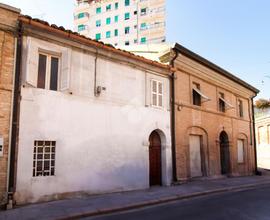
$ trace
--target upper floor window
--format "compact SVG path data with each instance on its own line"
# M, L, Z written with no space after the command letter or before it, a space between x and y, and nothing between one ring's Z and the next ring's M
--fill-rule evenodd
M111 9L111 4L110 4L106 6L106 11L110 11Z
M141 30L143 30L147 29L147 27L146 23L141 23Z
M86 30L86 25L80 24L82 25L78 25L78 30L79 32L82 31Z
M43 89L47 89L57 91L58 89L58 84L59 64L59 57L54 56L47 54L40 53L39 55L38 70L38 76L37 87Z
M85 17L85 13L79 13L78 15L78 19L83 18Z
M115 29L114 32L114 36L118 36L118 29Z
M129 46L130 44L130 42L129 41L125 41L125 46Z
M219 98L219 111L221 112L225 112L226 108L225 104L224 93L219 93L220 97Z
M146 15L147 12L147 8L142 8L141 11L140 15L141 13L141 16Z
M130 32L130 27L125 27L125 34L129 34Z
M193 84L193 89L192 93L193 99L193 105L201 106L201 95L199 94L200 88L200 84L194 83Z
M100 27L101 25L101 20L97 20L96 23L96 27Z
M106 23L108 26L111 22L111 18L109 17L110 18L106 18Z
M141 39L141 43L144 44L145 44L147 40L146 37L142 37Z
M96 14L100 14L101 12L101 7L97 7L99 8L96 8Z
M106 34L106 38L110 38L111 36L111 31L107 31Z
M155 80L152 80L151 83L151 105L157 107L163 107L163 83L159 81Z
M115 9L117 10L119 7L119 3L117 1L115 4Z
M125 0L125 6L129 6L130 4L130 0Z
M130 13L125 13L125 20L129 20L130 18Z
M101 38L101 33L97 33L96 36L96 40L100 40Z
M242 100L239 100L238 98L238 113L239 117L243 118L242 117L244 116L243 111L243 104Z
M114 18L114 22L117 23L119 20L119 16L117 14Z

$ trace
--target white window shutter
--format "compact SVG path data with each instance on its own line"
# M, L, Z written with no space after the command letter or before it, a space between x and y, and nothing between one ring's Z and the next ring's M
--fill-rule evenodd
M27 41L27 57L26 76L26 83L34 87L37 87L38 69L38 63L39 57L38 48L31 38L28 38Z
M62 59L61 66L61 71L60 86L60 90L63 91L69 90L70 86L70 81L71 63L71 49L66 49L62 54L62 56L61 61Z

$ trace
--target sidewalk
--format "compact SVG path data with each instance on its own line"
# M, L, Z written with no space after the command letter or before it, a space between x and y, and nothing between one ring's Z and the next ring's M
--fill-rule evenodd
M104 214L136 208L143 207L150 205L159 204L167 202L209 194L218 193L234 190L241 190L250 189L256 187L270 186L270 175L265 175L261 176L243 177L217 179L219 180L199 180L175 186L167 187L155 187L145 190L117 193L95 196L62 200L19 207L12 210L0 212L0 219L11 220L18 219L22 220L37 219L41 220L46 219L71 219L102 214Z

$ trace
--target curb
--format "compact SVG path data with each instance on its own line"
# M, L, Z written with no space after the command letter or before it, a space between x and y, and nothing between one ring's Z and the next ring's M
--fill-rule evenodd
M193 193L186 195L180 195L170 196L159 199L155 199L147 201L145 201L137 203L132 203L134 204L119 207L99 209L95 211L92 211L83 213L73 214L63 217L57 218L57 220L67 220L78 219L82 218L95 216L109 214L136 209L154 205L163 204L169 202L177 201L186 199L199 197L201 196L210 195L227 192L234 191L244 191L249 189L253 189L253 188L266 186L270 184L269 180L268 182L252 184L248 184L239 186L231 187L226 187L218 189L211 190Z

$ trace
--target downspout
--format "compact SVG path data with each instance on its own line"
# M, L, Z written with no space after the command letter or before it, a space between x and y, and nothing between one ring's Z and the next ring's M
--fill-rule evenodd
M256 96L256 95L251 98L252 104L251 102L252 106L252 118L253 122L252 120L253 130L253 137L254 147L254 151L255 167L255 175L261 175L261 172L258 171L257 158L257 146L256 139L255 126L255 122L254 107L253 101Z
M171 133L172 151L172 165L173 177L173 181L176 182L178 181L177 176L176 156L176 141L175 137L176 133L175 124L175 73L173 72L171 76ZM175 54L171 60L170 59L170 64L174 69L174 62L175 60L178 56L178 52L174 50L171 50L175 52Z
M94 94L96 98L98 96L97 89L97 64L98 54L98 50L96 47L95 59L95 63L94 66L95 64L94 71Z
M19 114L20 92L20 82L21 72L22 40L22 22L20 21L19 20L18 29L17 45L16 60L14 88L13 104L12 121L11 141L10 158L9 176L8 191L8 199L9 201L8 208L12 208L13 197L15 190L15 171L16 155L15 157L16 152L16 148L18 132Z

